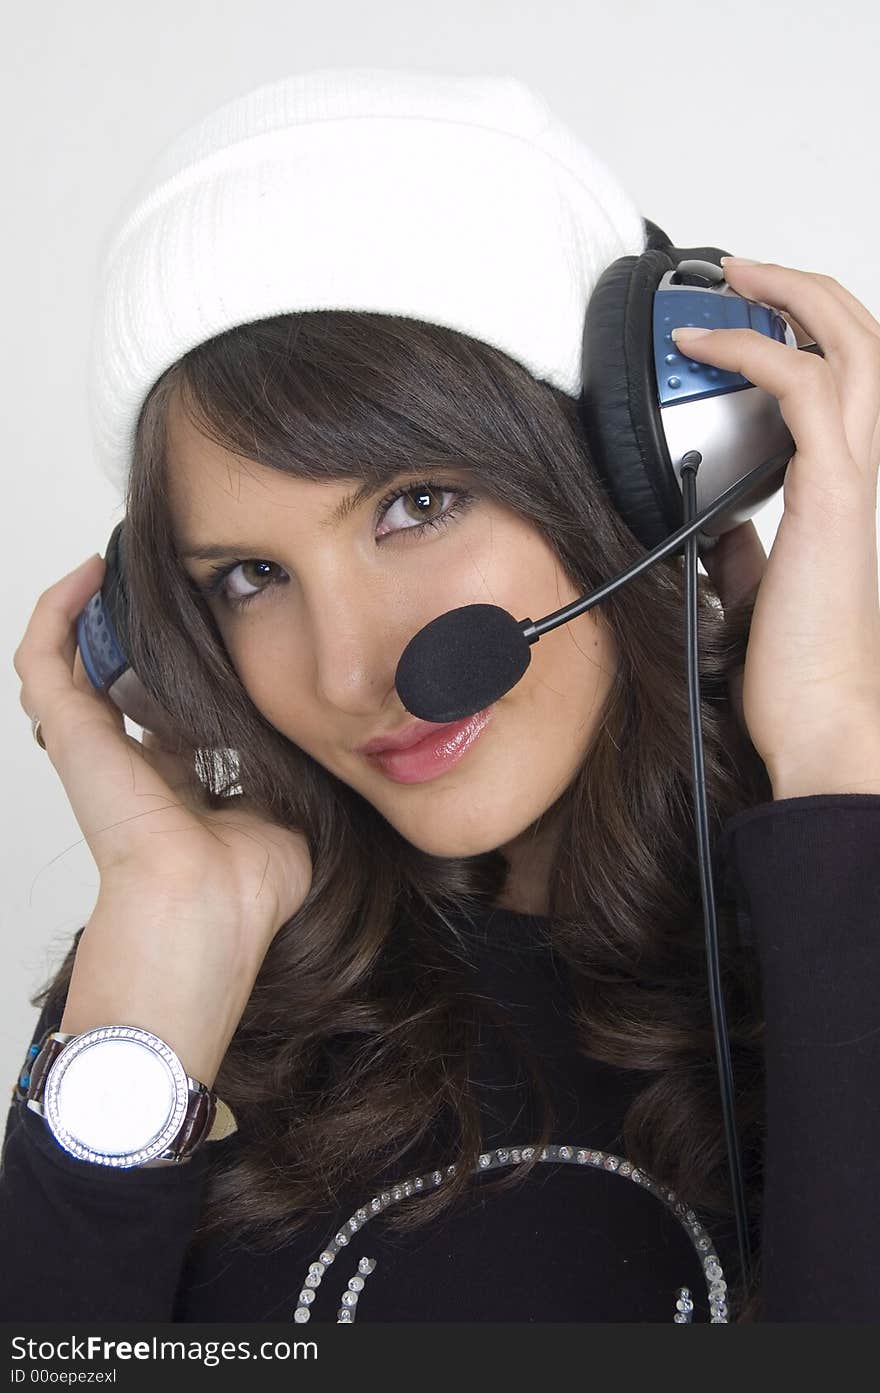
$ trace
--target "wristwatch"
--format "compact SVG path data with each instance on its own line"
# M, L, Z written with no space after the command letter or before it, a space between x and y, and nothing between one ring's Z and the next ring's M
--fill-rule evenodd
M20 1095L28 1108L42 1116L57 1142L72 1156L97 1164L127 1168L186 1162L204 1141L218 1140L238 1129L231 1112L207 1086L188 1075L174 1050L164 1040L141 1027L111 1024L76 1034L49 1030L40 1046L32 1045L28 1055L33 1061L20 1078Z

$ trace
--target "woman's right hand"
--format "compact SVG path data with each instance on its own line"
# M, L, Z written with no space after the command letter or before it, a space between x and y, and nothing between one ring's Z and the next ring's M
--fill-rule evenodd
M312 866L306 836L273 823L249 807L244 796L230 797L222 809L209 809L193 765L146 731L142 743L126 733L123 714L111 699L91 686L77 647L76 618L104 581L104 559L96 555L41 593L12 661L22 683L20 702L28 716L39 715L46 751L59 777L100 872L100 901L120 904L127 894L155 894L157 903L203 906L216 934L222 928L236 961L258 966L278 929L300 908L311 886Z

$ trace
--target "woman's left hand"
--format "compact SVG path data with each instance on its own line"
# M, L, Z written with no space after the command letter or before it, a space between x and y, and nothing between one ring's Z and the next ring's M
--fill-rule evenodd
M693 341L683 335L678 346L687 357L737 372L775 397L797 447L783 478L784 512L767 558L751 520L726 533L703 562L725 609L757 591L739 700L750 739L766 766L776 799L822 793L880 793L880 603L878 599L877 488L880 459L880 325L863 305L833 278L769 263L739 266L726 263L725 278L737 293L784 311L801 343L817 342L825 356L804 353L750 329L716 330Z

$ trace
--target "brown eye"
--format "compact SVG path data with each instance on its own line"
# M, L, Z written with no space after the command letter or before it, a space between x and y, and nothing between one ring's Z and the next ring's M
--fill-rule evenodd
M465 496L463 491L429 482L425 482L399 489L380 506L380 516L383 526L388 520L399 525L393 526L378 534L384 536L397 532L417 531L423 526L436 526L457 510L461 503L455 503L443 510L441 499L450 496L461 501Z
M259 581L265 581L272 578L267 574L267 569L272 569L273 563L261 560L246 560L240 564L242 573L246 583L259 585ZM247 574L248 568L252 568L251 575Z
M414 511L410 515L415 517L418 522L427 520L435 514L432 504L436 497L434 492L429 486L415 490L411 490L403 496L402 501L406 504L411 504Z
M246 559L225 564L213 569L214 578L206 587L200 587L202 593L210 597L217 595L224 604L232 608L242 608L271 588L273 581L272 575L267 575L267 570L278 569L274 563L260 559ZM250 575L243 575L245 585L255 587L242 592L235 588L236 573L250 571Z

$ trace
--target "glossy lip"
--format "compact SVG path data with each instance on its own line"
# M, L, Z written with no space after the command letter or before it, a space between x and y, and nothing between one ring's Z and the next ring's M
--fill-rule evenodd
M437 728L432 734L406 749L381 751L367 756L371 763L396 782L408 784L421 783L437 778L461 760L490 722L494 708L490 706L460 722Z
M373 754L385 751L407 749L433 735L452 729L456 723L432 723L420 720L415 720L400 732L396 732L384 737L378 737L357 748L356 753Z

